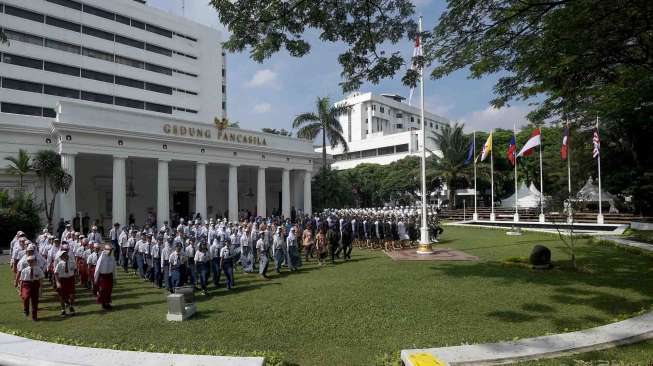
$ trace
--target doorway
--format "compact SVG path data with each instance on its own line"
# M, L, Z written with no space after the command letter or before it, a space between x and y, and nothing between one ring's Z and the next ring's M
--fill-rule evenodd
M190 198L189 192L178 191L173 193L173 209L175 213L181 217L186 218L184 219L189 220L189 196Z

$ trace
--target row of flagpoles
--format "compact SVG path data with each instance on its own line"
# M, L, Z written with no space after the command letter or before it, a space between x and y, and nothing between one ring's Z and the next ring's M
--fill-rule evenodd
M539 220L543 224L545 220L543 195L544 197L543 180L542 147L542 143L541 128L536 128L518 153L517 151L516 134L516 127L513 127L513 134L508 147L507 154L507 158L514 167L515 185L515 213L513 218L515 222L519 221L518 206L518 185L517 168L518 158L531 156L537 146L539 153L540 193L539 198L540 213ZM463 164L467 165L473 161L474 167L474 209L473 220L478 220L477 203L477 160L483 162L489 155L490 161L491 183L491 208L490 221L495 221L496 219L494 208L494 186L493 129L482 147L480 155L477 155L476 148L476 131L474 131L467 158ZM602 199L599 124L599 120L597 116L596 125L593 134L593 150L592 157L597 160L598 175L599 209L597 220L597 224L603 224L604 220L602 212ZM569 196L571 199L570 129L570 125L567 121L564 130L562 144L560 152L562 160L567 162L568 184L568 190Z

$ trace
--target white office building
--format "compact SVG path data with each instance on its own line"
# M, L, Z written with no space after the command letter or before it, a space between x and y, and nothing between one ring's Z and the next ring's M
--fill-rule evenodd
M401 96L393 94L383 94L379 96L369 93L353 93L343 100L339 101L336 105L346 104L350 107L349 112L341 116L339 120L343 130L343 135L348 145L348 152L343 152L343 148L339 146L334 149L328 147L327 153L332 155L334 160L331 166L335 169L349 169L363 163L387 164L412 155L420 155L422 150L421 141L421 122L420 111L418 107L408 105ZM442 126L446 125L450 122L445 118L426 111L425 116L427 136L426 141L427 154L440 154L438 147L432 139ZM321 147L314 150L317 152L321 151Z
M10 43L0 45L0 189L16 190L19 178L7 174L5 156L16 156L20 148L32 154L41 149L51 149L60 153L63 167L75 178L71 189L58 198L56 217L68 220L80 214L99 219L106 228L113 221L125 223L131 214L139 225L150 215L155 215L159 224L174 214L184 216L197 212L204 218L227 215L233 220L243 210L264 215L279 210L288 216L292 209L311 211L310 182L315 154L310 142L214 124L214 119L227 118L226 60L221 45L221 34L216 30L147 6L143 0L0 0L0 24ZM40 197L43 186L33 173L25 178L25 188Z

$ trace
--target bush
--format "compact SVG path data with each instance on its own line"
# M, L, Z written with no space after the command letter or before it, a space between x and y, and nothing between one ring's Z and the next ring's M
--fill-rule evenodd
M31 239L35 238L41 227L41 222L39 214L40 208L35 202L31 194L27 193L19 193L14 197L10 197L6 191L0 191L0 245L8 247L9 244L18 230L25 232L26 236Z

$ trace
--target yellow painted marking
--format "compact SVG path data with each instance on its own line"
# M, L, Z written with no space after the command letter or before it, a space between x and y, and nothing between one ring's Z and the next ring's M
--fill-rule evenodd
M447 366L446 362L441 361L431 354L427 353L415 353L417 354L412 354L408 357L411 362L413 366Z

